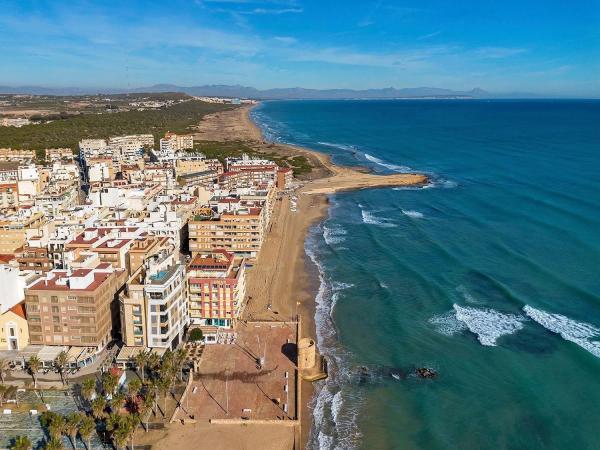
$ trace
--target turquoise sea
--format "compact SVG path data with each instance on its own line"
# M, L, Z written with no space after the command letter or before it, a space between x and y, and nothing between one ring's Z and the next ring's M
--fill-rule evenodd
M369 190L331 196L330 217L311 231L305 249L318 269L321 283L317 297L318 346L330 363L330 377L319 384L313 403L314 419L309 445L310 449L600 449L600 101L554 101L404 100L400 101L292 101L263 103L252 115L269 139L307 146L330 154L340 164L367 166L378 173L421 171L430 174L432 182L423 188ZM439 374L435 380L418 379L410 373L419 366L433 367Z

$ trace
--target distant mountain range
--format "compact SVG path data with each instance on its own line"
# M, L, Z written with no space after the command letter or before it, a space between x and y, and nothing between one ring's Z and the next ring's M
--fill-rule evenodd
M407 98L524 98L541 97L534 94L524 93L496 94L477 88L466 91L457 91L448 89L427 87L405 88L398 89L393 87L378 89L357 90L347 89L309 89L297 87L293 88L281 88L261 90L255 88L238 85L210 85L185 87L169 84L158 84L153 86L130 89L100 89L71 87L61 88L52 88L36 86L22 86L16 87L0 86L0 94L62 95L80 95L138 93L180 92L196 96L208 96L270 100L281 99L384 99Z

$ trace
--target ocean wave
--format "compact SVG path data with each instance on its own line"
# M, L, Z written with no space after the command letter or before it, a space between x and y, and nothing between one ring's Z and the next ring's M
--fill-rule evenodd
M412 218L419 219L424 218L424 214L420 212L412 210L405 210L401 209L402 213L407 216Z
M565 340L575 343L595 356L600 358L600 329L590 324L578 322L563 315L547 312L525 305L522 309L528 317L546 329L561 336Z
M345 387L346 382L353 370L349 365L350 357L347 351L339 344L332 316L335 305L342 291L351 288L352 284L329 279L317 253L321 247L319 235L323 227L315 227L311 231L305 245L305 250L308 256L317 268L320 284L315 300L316 305L315 318L318 351L328 359L328 378L321 382L316 383L315 393L311 402L313 421L309 435L308 448L315 448L324 450L343 449L353 449L359 446L361 436L357 423L362 403L362 395L354 389Z
M390 163L384 161L365 152L365 158L370 161L374 163L390 170L403 173L403 172L407 172L412 170L410 167L402 165L398 165Z
M341 150L350 151L356 151L356 147L351 145L343 144L332 143L328 142L318 141L317 144L322 145L327 147L336 148Z
M456 319L464 323L470 332L476 335L480 343L485 346L495 346L497 339L503 336L512 334L522 329L524 319L518 315L506 313L502 313L492 309L482 309L460 306L454 303L453 307L456 315Z
M351 283L337 282L335 281L331 283L333 292L334 291L339 291L344 290L355 286Z
M323 235L326 243L331 246L337 244L341 243L345 241L345 236L348 232L339 226L330 227L323 226Z
M447 336L452 336L456 334L462 333L468 329L465 323L458 320L454 311L453 310L433 317L429 319L429 323L435 326L436 330L440 333Z
M481 302L476 299L467 289L464 285L459 285L456 289L456 291L460 293L466 302L471 303L480 304Z
M362 222L366 224L372 225L376 225L382 227L388 227L388 228L397 226L396 224L390 223L391 219L385 218L379 218L375 216L372 212L366 210L363 205L359 203L358 205L361 210Z

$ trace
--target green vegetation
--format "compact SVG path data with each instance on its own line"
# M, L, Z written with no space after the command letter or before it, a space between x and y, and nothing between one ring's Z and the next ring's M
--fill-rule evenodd
M195 342L201 341L203 338L203 334L200 328L195 328L190 331L189 338L190 341Z
M193 151L200 151L208 158L216 158L224 164L227 157L241 157L244 153L252 157L271 159L281 167L292 167L295 176L306 174L311 172L312 166L306 157L302 155L287 157L275 152L259 151L249 145L243 141L228 141L224 142L208 141L196 142Z
M156 143L168 131L179 133L187 133L191 131L190 127L197 124L204 115L231 108L231 105L211 104L192 100L157 110L133 111L99 114L83 114L66 119L38 125L27 125L19 128L11 127L0 127L0 147L7 147L19 149L39 149L63 147L77 150L80 139L91 138L106 138L113 136L132 134L150 133L154 135Z
M11 450L31 450L33 446L31 440L26 436L18 436L12 440L11 445Z

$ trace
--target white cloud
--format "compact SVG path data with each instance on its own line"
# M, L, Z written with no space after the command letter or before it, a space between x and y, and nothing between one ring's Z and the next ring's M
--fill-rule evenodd
M443 32L440 30L438 31L437 31L427 34L417 37L417 40L424 40L429 39L436 36L440 35Z
M289 36L277 36L273 38L276 39L274 40L281 42L281 43L290 45L291 44L295 44L297 41L297 39Z
M240 13L245 14L269 14L278 15L292 13L302 13L304 9L300 8L278 8L280 9L272 8L256 8L246 12L240 11Z
M483 58L495 59L504 58L524 53L528 50L521 48L495 47L481 47L476 49L472 52L475 56Z

